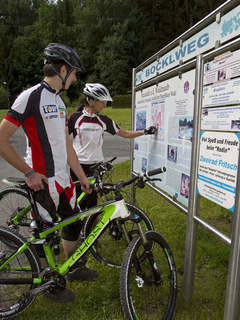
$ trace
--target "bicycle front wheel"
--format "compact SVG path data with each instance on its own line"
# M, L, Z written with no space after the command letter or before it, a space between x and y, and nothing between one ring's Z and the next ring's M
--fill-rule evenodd
M124 224L126 228L130 242L138 233L138 229L137 224L133 219L125 220L118 219L109 223L107 227L95 243L90 249L91 254L93 255L95 259L112 267L121 267L122 259L125 251L128 245L123 232L122 228L122 224ZM132 204L126 203L128 209L131 214L131 217L140 217L142 225L144 231L154 230L153 224L147 214L139 208ZM84 239L89 235L101 218L101 214L96 214L89 217L86 221L84 227Z
M26 241L19 235L15 234L8 228L0 227L0 318L11 318L24 311L34 301L34 297L28 294L29 290L35 287L33 283L33 278L38 277L40 272L40 265L37 256L31 249L27 249L19 254L10 262L6 264L7 259L15 254Z
M144 320L148 319L155 320L169 320L173 319L176 304L177 290L177 276L175 264L172 252L168 244L160 234L152 231L146 233L147 245L144 246L141 238L137 237L131 241L124 256L122 266L120 277L120 293L123 312L126 319L137 320ZM151 250L146 249L150 246Z
M25 238L29 238L31 234L29 228L31 220L30 211L31 213L31 203L27 193L25 191L15 187L10 187L12 188L7 188L1 191L0 192L0 225L4 226L8 226L15 229L17 231Z

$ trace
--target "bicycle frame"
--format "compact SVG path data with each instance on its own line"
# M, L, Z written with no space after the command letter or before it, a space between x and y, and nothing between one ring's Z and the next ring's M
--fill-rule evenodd
M27 240L21 247L0 266L0 271L5 269L5 268L9 269L8 265L11 261L27 249L33 244L42 244L44 249L47 260L50 268L56 271L60 274L64 276L68 271L71 266L75 263L84 255L100 236L101 234L109 223L111 221L118 218L127 218L130 214L127 209L124 199L118 201L114 200L79 213L59 223L58 224L39 233L39 238L33 237ZM94 229L75 251L72 255L68 260L61 264L56 264L54 259L52 250L46 239L48 235L64 227L80 220L82 220L86 217L100 212L103 214L101 219ZM42 278L34 278L32 279L22 279L23 284L27 283L42 284L43 280ZM4 279L4 284L13 284L14 279ZM14 271L14 267L10 269ZM19 278L17 282L19 285Z

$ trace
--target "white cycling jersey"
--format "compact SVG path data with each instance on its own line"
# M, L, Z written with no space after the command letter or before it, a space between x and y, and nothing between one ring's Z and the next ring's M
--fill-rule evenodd
M86 111L86 109L82 110L71 115L68 121L69 134L73 134L73 146L77 154L80 163L85 164L91 164L100 162L104 160L102 148L103 142L103 136L105 131L113 135L114 135L119 131L120 127L111 119L105 115L99 114L91 114Z

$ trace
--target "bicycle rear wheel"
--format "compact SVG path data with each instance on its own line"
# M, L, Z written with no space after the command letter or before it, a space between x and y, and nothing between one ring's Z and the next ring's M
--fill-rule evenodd
M125 225L130 241L138 234L138 230L136 222L133 220L123 220L119 219L111 222L110 223L95 243L90 249L91 254L93 255L95 259L108 265L112 267L121 267L122 260L123 256L128 244L123 233L121 223ZM130 212L132 217L137 216L142 220L142 226L145 231L150 230L154 230L154 228L151 221L145 212L144 212L139 208L131 204L126 203L127 207ZM96 214L89 217L86 221L84 227L84 239L89 235L101 218L101 214Z
M15 187L10 187L12 188L7 188L1 191L0 192L0 213L1 211L0 220L0 225L4 226L8 226L15 229L17 231L24 237L27 238L31 236L29 227L31 222L30 211L31 213L31 204L28 195L25 191Z
M29 290L37 286L32 283L32 279L40 274L40 265L37 257L32 249L27 249L18 255L8 264L3 267L4 262L11 256L18 251L18 249L26 242L20 235L14 234L9 228L0 227L0 318L11 318L24 311L34 300L33 296L28 295Z
M148 319L155 320L169 320L173 319L176 304L177 290L177 276L175 264L172 252L169 246L162 236L154 231L146 232L146 237L151 248L147 253L141 238L137 237L130 242L123 259L120 277L120 293L123 312L126 319L137 320L144 320ZM144 255L144 259L138 259Z

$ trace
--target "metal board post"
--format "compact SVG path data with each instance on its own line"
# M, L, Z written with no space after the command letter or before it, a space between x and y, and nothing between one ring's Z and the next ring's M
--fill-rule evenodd
M239 319L239 313L240 281L240 198L239 194L240 186L239 166L238 168L237 183L235 203L235 209L233 215L232 226L231 249L229 261L227 286L225 301L224 320L235 320ZM240 147L239 149L239 158L240 156Z
M194 127L191 163L191 170L190 193L188 211L188 217L186 237L185 252L184 266L183 287L183 298L186 303L189 304L191 303L193 291L194 283L195 256L196 250L196 232L197 225L193 217L198 215L199 205L199 197L197 194L197 171L199 154L200 134L201 105L202 95L203 64L202 55L198 55L196 65L195 87L194 110Z
M135 87L136 79L136 75L135 68L133 68L132 73L132 104L131 127L132 125L131 129L134 130L134 126L135 110L135 99L136 91ZM133 172L134 151L134 141L132 138L130 141L130 148L131 152L130 157L130 171L132 176L133 176L132 172ZM135 188L133 184L131 184L130 189L130 202L134 204L136 201L136 193Z

